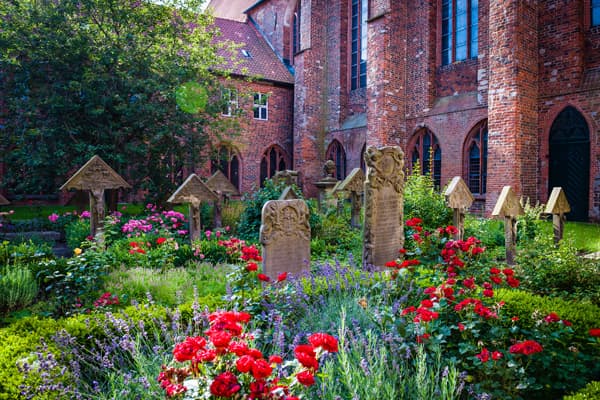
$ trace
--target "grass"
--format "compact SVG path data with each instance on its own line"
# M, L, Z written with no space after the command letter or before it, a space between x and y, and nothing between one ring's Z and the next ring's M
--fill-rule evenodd
M567 240L573 240L575 247L581 251L590 252L600 252L600 224L596 224L580 222L566 222L563 238ZM552 221L548 221L543 224L544 229L550 234L552 231Z

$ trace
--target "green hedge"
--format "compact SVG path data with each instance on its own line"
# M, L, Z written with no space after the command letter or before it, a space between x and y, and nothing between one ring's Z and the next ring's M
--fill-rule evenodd
M563 397L563 400L595 400L600 399L600 381L594 381L589 383L586 387L576 393L575 394Z

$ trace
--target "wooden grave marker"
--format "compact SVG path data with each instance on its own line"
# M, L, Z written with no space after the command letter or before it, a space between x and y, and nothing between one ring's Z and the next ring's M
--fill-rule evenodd
M464 236L464 221L465 215L471 206L474 200L474 198L468 187L464 181L460 176L455 176L448 186L444 194L446 199L446 203L448 207L453 209L453 225L457 228L457 232L454 236L454 240L463 240Z
M214 192L215 192L218 198L214 204L214 223L216 228L220 228L222 225L222 207L226 198L228 199L232 196L239 196L239 191L221 171L217 170L206 182L206 186Z
M351 226L356 228L360 227L360 213L362 204L361 197L364 192L365 175L361 168L354 168L350 173L334 190L334 192L343 193L349 193L351 204Z
M505 186L502 190L492 213L492 216L497 217L504 217L505 229L505 237L506 261L508 265L515 265L516 248L517 228L516 229L517 216L521 215L525 212L518 199L510 186Z
M199 239L201 232L201 226L200 205L202 201L208 201L215 202L218 200L218 196L195 174L191 174L179 187L171 196L167 201L174 204L189 204L189 230L191 242L192 241Z
M399 146L390 146L378 148L370 145L366 150L364 157L367 168L366 179L364 183L364 197L365 211L363 233L363 266L372 265L378 268L383 268L386 262L396 259L399 251L404 245L403 215L404 163L404 154Z
M557 245L562 240L564 231L564 225L566 218L565 214L571 212L570 206L565 193L562 187L554 187L552 191L544 212L546 214L552 214L553 218L553 223L554 241Z
M68 190L72 189L79 190L84 190L89 192L90 206L90 228L92 236L102 241L101 235L105 216L105 202L104 195L106 189L132 188L129 184L97 155L95 155L87 162L64 184L60 188L60 190Z

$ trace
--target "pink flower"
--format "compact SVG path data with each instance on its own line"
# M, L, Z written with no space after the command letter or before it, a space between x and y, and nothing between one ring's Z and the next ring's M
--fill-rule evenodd
M81 218L89 218L91 217L91 213L90 212L86 210L87 211L83 211L80 215Z
M59 219L59 215L55 213L53 213L47 218L51 221L50 222L54 223Z

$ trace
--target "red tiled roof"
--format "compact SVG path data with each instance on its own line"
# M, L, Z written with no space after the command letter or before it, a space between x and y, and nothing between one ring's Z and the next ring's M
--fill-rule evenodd
M233 68L233 74L255 77L271 81L292 84L294 83L294 79L290 72L266 41L257 31L253 26L247 23L219 18L215 18L215 23L222 33L217 40L228 40L242 45L237 51L238 61L242 61L237 65L229 64L224 68ZM226 58L230 58L229 54L224 51L221 55Z
M211 0L208 5L208 8L211 8L215 17L244 22L248 19L244 11L255 4L257 0Z

